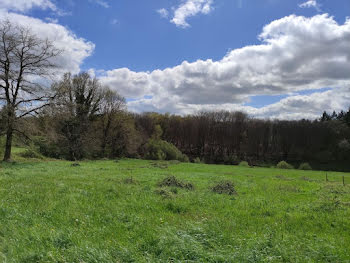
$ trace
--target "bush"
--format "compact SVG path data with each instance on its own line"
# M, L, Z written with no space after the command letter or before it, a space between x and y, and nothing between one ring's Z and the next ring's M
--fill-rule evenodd
M48 141L46 138L42 137L37 137L33 138L34 145L38 150L41 154L47 157L59 159L61 156L61 152L58 145L55 144Z
M300 163L299 170L312 170L312 168L310 164L308 163L302 163L301 165Z
M242 160L239 164L239 166L246 167L250 167L248 163L249 162L243 161Z
M148 143L146 145L146 156L145 154L146 159L157 160L178 160L184 162L188 161L188 157L186 155L182 154L180 150L177 149L174 145L163 140L155 139L150 139Z
M187 163L189 162L189 158L188 157L186 154L182 154L182 155L179 161Z
M278 163L276 167L279 169L294 169L294 167L286 162L287 161L282 161Z
M35 151L36 150L31 149L27 149L27 150L21 153L20 154L21 157L28 158L39 159L43 159L43 156Z
M201 161L199 157L196 157L193 161L193 162L198 164L202 162Z
M231 165L238 165L240 161L237 155L235 154L231 154L233 155L225 156L224 159L224 164Z

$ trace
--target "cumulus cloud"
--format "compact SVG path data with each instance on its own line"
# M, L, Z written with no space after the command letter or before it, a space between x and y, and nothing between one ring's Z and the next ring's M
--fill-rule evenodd
M52 1L48 0L0 0L0 9L13 11L22 12L26 12L34 8L46 9L50 9L53 11L59 10L56 6Z
M314 8L318 11L320 12L321 11L320 4L318 4L316 0L309 0L299 5L300 8Z
M157 13L159 13L159 15L163 18L168 18L169 14L169 12L164 8L160 9L159 10L158 8Z
M84 60L86 58L91 55L94 49L95 45L92 43L84 39L78 37L68 29L61 25L50 22L51 23L47 23L42 20L35 18L30 17L20 14L13 13L0 10L0 15L1 19L7 19L12 22L21 25L26 26L30 25L30 28L34 34L43 38L47 38L52 41L53 41L56 47L63 50L63 52L57 59L57 64L61 67L62 72L57 72L58 74L64 72L69 71L75 74L80 71L80 67Z
M47 17L45 19L47 22L57 24L58 23L58 19L57 18L53 18Z
M212 6L213 2L213 0L187 0L175 9L173 18L171 20L172 23L179 27L185 28L190 26L186 20L190 17L195 16L198 14L207 14L211 12L213 8Z
M263 117L269 117L283 119L312 119L320 116L320 115L324 110L333 111L340 111L348 108L350 105L349 101L350 97L350 85L342 88L336 88L322 92L315 92L311 94L307 95L295 95L285 98L278 102L264 107L260 109L256 109L252 108L248 109L248 113L250 109L252 115Z
M134 72L126 68L107 71L102 78L103 83L118 89L121 94L129 98L138 99L129 103L129 108L136 111L151 110L184 114L206 109L215 109L244 110L256 116L274 116L301 117L300 112L307 113L308 117L316 116L325 109L338 109L350 106L349 100L343 100L349 93L350 77L348 70L350 66L350 18L343 24L339 24L326 13L309 18L292 15L274 21L264 27L259 37L261 44L252 46L248 46L230 51L220 61L206 60L199 60L191 63L186 61L175 67L149 72ZM293 95L277 103L260 109L244 106L251 96L292 94L299 91L320 89L325 87L334 88L330 91L322 92L306 95ZM152 99L144 99L145 95L151 95Z

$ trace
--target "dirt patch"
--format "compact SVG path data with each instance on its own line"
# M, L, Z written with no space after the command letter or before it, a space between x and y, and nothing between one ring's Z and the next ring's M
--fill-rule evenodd
M188 182L184 182L178 179L174 176L169 176L165 178L160 182L159 181L158 186L163 187L173 187L184 188L189 190L193 190L194 189L194 185L193 184Z
M234 186L233 182L229 181L222 181L220 182L211 188L212 191L219 194L237 195L237 193Z

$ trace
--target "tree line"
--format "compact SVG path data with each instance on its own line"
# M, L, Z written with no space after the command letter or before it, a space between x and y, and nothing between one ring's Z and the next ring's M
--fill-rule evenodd
M86 73L74 75L67 73L58 81L43 81L54 74L58 67L56 58L64 51L56 48L51 41L34 36L29 29L5 21L0 23L0 134L4 144L4 161L11 160L12 142L26 144L32 151L53 158L61 158L70 160L129 157L134 158L169 159L175 158L184 161L200 160L207 163L226 164L237 164L243 160L252 165L270 165L282 160L293 163L310 162L320 169L350 170L350 110L329 114L325 112L318 120L300 120L296 121L256 119L241 112L202 112L192 115L182 116L167 114L149 113L135 114L127 111L125 99L115 91L118 87L103 87L98 79Z

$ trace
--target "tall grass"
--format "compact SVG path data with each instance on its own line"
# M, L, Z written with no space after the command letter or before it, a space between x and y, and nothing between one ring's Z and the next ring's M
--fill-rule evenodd
M31 161L3 164L0 170L0 262L203 262L346 262L350 260L350 195L350 174L345 174L346 186L342 185L342 174L328 172L328 183L324 173L319 171L287 170L233 166L207 165L161 161L155 162L125 159L118 161L93 161L79 162L80 166L73 166L68 161ZM193 184L193 189L158 184L168 176L175 176L178 181ZM231 182L236 194L219 194L211 190L219 182Z

